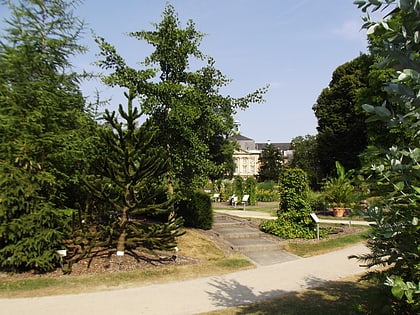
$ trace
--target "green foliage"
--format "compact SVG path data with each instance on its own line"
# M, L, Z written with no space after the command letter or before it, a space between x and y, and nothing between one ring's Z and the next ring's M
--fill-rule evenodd
M291 140L291 148L293 151L293 157L290 163L290 167L299 168L305 171L308 176L309 181L312 189L319 189L319 183L321 182L322 176L320 167L320 163L318 155L318 148L317 137L312 135L307 135L304 137L299 136Z
M115 112L110 112L106 110L103 118L107 124L98 130L103 147L97 149L99 153L107 153L103 155L97 154L97 159L92 167L93 173L88 175L86 179L86 184L91 193L107 205L111 212L105 215L106 220L99 222L85 222L93 228L97 227L97 246L114 248L118 251L128 251L135 255L133 250L140 247L152 250L157 249L171 249L176 246L176 237L180 235L179 228L182 223L180 219L172 218L168 220L173 200L166 198L166 185L163 185L164 176L168 168L168 160L164 150L154 148L151 144L154 138L155 130L147 121L140 127L138 122L141 115L137 107L132 106L136 95L132 90L125 94L128 103L126 111L119 105L119 113L124 122L119 121ZM166 217L163 222L162 217Z
M252 103L261 102L265 89L258 90L242 98L235 98L221 95L220 90L230 82L215 66L214 60L206 56L198 49L204 34L196 30L193 21L188 21L186 27L182 27L173 6L168 4L163 12L161 22L153 25L155 29L150 31L141 31L129 33L130 37L145 41L154 47L153 52L140 63L148 68L141 70L136 70L128 66L113 46L107 43L102 39L98 39L103 59L98 63L101 67L112 72L103 79L110 86L118 85L134 88L144 101L141 105L142 112L150 117L151 121L158 129L153 146L165 149L171 163L167 174L169 194L173 194L174 189L185 193L203 185L210 178L214 179L233 172L233 147L227 138L233 128L233 115L238 108L245 109ZM192 59L199 70L192 71L189 64Z
M272 190L276 189L276 184L278 180L274 181L270 180L262 182L260 182L258 183L257 187L258 189L267 190Z
M257 185L257 180L253 177L248 177L245 181L245 191L249 196L248 204L251 205L256 205L257 203L257 197L256 193Z
M86 49L76 43L84 25L72 13L74 1L51 0L53 1L4 1L12 14L7 20L7 28L2 36L0 51L0 169L2 176L0 186L0 265L4 268L17 271L32 269L39 271L51 270L59 265L59 257L54 250L60 249L65 238L69 236L69 219L72 212L69 208L74 208L83 201L84 196L78 187L78 175L87 163L85 155L85 131L93 123L85 110L84 101L78 85L79 76L71 70L70 59Z
M276 186L277 180L276 183L273 181L265 181L263 182L259 182L257 185L256 193L257 197L256 196L257 201L266 202L280 201L279 200L279 192Z
M312 210L312 212L317 212L326 210L325 207L326 207L325 202L325 198L323 193L322 192L314 191L310 190L308 194L308 203L309 203Z
M399 300L405 299L409 305L413 305L413 309L420 309L419 299L420 291L420 281L417 285L414 283L409 281L405 282L401 277L391 277L393 278L388 277L386 283L384 284L392 288L391 291L394 297L395 297Z
M384 68L390 67L394 69L393 75L385 89L388 94L387 100L380 107L374 104L364 105L365 110L370 114L369 124L386 126L386 136L397 141L390 147L383 147L378 142L378 147L369 152L376 155L368 157L374 162L369 165L371 170L371 192L380 193L376 207L371 207L368 213L376 223L368 243L370 253L357 257L369 266L389 266L382 272L387 278L386 284L391 287L391 291L396 299L392 305L395 313L402 314L418 314L420 310L420 297L418 290L420 283L420 227L419 223L420 213L420 151L419 116L420 71L419 40L420 26L418 1L402 0L388 0L386 5L391 7L390 13L382 20L378 22L372 21L368 15L364 18L368 36L372 44L371 49L381 60L380 66ZM356 3L364 12L381 9L384 5L381 1L356 1Z
M256 197L257 201L266 202L270 202L279 201L279 194L278 190L270 189L266 189L258 188L257 186L256 193Z
M309 229L301 224L292 221L285 218L279 218L275 220L266 220L260 224L260 230L267 233L283 238L288 239L300 238L307 239L311 239L316 238L317 234L316 229Z
M266 221L260 225L260 229L265 232L273 234L283 238L312 238L316 237L316 227L311 218L310 219L310 214L312 211L307 200L308 189L308 184L307 177L304 171L300 169L290 168L285 169L280 178L280 207L277 213L278 219Z
M368 87L369 83L368 78L370 67L373 62L372 56L362 55L357 58L340 66L333 72L332 79L328 87L323 90L319 96L316 103L313 108L318 121L318 126L317 145L318 151L317 155L319 159L321 168L321 178L331 174L334 170L334 165L335 161L339 161L344 165L346 169L356 169L360 167L360 162L358 156L366 147L367 143L366 113L362 109L359 100L359 93Z
M177 207L177 212L184 220L184 225L187 227L202 229L206 230L211 229L213 222L213 213L212 208L211 199L208 194L200 191L196 191L190 195L188 199L184 199L178 202Z
M297 168L287 168L283 172L279 182L280 188L280 202L279 213L283 212L302 212L303 215L307 209L307 195L309 190L308 185L306 173L302 170Z
M266 180L278 181L282 165L283 160L282 153L279 148L278 148L271 143L263 147L259 160L260 165L258 177L260 181L268 181Z
M356 193L355 188L352 183L353 171L346 172L344 168L340 162L336 161L336 168L337 176L328 178L323 187L323 191L324 197L326 202L330 204L334 207L350 207L354 205L356 201Z
M63 209L56 209L52 203L45 200L40 195L45 186L53 183L51 178L37 166L31 165L29 161L20 161L11 167L0 165L0 170L2 174L0 185L1 196L0 203L0 268L9 271L23 271L31 269L43 272L55 269L60 261L56 250L61 248L65 237L69 231L69 218Z
M240 176L235 176L233 183L233 194L235 194L238 198L238 200L241 200L244 194L245 194L244 179Z

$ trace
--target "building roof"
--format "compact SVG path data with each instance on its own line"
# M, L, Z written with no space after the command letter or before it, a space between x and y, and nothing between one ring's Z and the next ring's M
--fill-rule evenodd
M270 143L282 151L286 151L291 150L291 143ZM256 143L256 149L258 150L262 150L268 143Z
M244 150L249 151L260 151L269 143L273 145L277 148L282 151L286 151L291 150L291 143L275 143L271 142L259 143L255 143L255 141L251 138L249 138L241 134L235 134L228 138L231 140L235 140L239 143L241 144L241 148ZM248 147L251 145L253 147Z
M236 134L232 136L231 135L230 139L234 139L238 141L253 141L253 139L247 137L240 134Z

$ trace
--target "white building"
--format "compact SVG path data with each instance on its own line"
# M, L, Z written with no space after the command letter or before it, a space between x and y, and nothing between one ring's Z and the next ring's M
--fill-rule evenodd
M252 139L247 137L240 134L240 123L237 121L235 121L235 125L234 134L231 138L232 141L236 141L239 145L238 149L234 151L233 158L236 166L234 174L236 176L240 176L244 177L257 176L259 172L259 158L264 147L270 143L277 147L282 152L283 156L283 160L286 165L289 162L293 156L293 152L291 149L291 143L272 143L269 141L266 143L257 143Z

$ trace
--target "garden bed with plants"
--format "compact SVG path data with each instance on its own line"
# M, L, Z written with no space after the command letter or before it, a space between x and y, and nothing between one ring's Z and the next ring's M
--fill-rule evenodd
M128 272L138 270L146 270L161 269L167 267L176 267L180 266L202 264L208 261L222 260L226 258L230 258L233 254L232 250L211 230L186 229L186 233L178 239L178 245L179 251L175 252L156 251L154 255L146 251L135 251L137 257L127 254L122 257L118 257L115 253L115 250L102 250L99 254L95 255L95 250L98 252L100 249L94 249L91 257L85 258L73 264L70 273L66 274L59 268L54 271L40 274L33 271L29 271L20 273L10 273L0 272L0 279L4 280L49 277L54 278L111 274L122 272ZM64 267L67 267L65 259L64 260Z

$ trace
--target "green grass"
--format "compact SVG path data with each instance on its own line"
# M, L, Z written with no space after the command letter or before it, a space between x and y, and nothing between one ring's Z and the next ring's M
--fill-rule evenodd
M299 242L289 241L284 244L284 249L289 252L302 257L308 257L325 253L343 248L364 241L366 238L367 232L369 228L365 227L361 232L350 234L343 236L335 238L327 239L318 241L316 240L308 242Z
M341 217L335 217L331 215L323 214L317 214L317 215L320 219L337 220L345 220L349 221L350 219L353 221L364 221L368 218L364 216L359 216L355 215L351 217L347 216Z
M246 206L244 210L251 211L264 212L272 215L275 216L279 206L279 202L267 202L263 203L261 202L256 206ZM238 205L236 206L238 207L229 206L224 203L222 204L224 205L214 204L212 209L217 210L242 210L244 206Z
M26 279L12 279L14 278L3 279L0 283L0 298L5 298L30 297L87 292L120 287L128 287L173 281L179 281L203 276L218 275L244 269L253 268L253 265L246 259L236 256L213 260L199 264L176 266L168 266L123 272L118 272L106 274L77 276L45 277L39 276Z
M359 282L357 278L353 277L340 281L329 282L322 286L297 292L290 293L286 295L257 303L210 312L200 314L204 315L276 315L280 314L285 315L295 315L302 314L321 315L378 314L384 314L383 305L387 305L387 294L380 288L366 282Z

